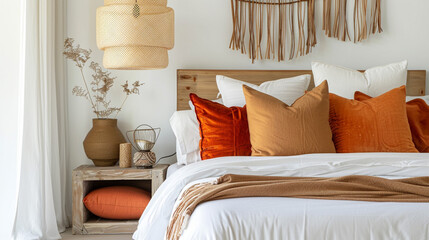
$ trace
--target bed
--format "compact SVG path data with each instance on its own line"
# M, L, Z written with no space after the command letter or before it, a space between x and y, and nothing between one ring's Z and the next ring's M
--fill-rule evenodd
M168 167L166 177L168 178L174 174L175 172L181 168L185 167L185 165L180 165L176 163L172 164Z
M429 239L429 203L368 202L360 201L325 200L275 197L251 197L249 198L235 198L205 202L198 206L183 228L180 239L390 239ZM336 177L350 175L376 176L391 179L426 176L429 171L429 153L352 153L336 154L310 154L291 156L267 157L225 157L207 160L180 167L175 166L167 179L153 197L139 222L138 229L133 235L133 239L164 239L171 216L178 203L177 199L189 188L198 183L210 182L225 174L259 175L268 176L321 177ZM311 71L219 70L178 70L178 83L177 106L178 110L189 109L189 93L195 93L207 99L215 99L217 94L215 75L224 75L258 84L268 80L305 74L311 74ZM413 96L425 95L426 71L408 71L407 94Z

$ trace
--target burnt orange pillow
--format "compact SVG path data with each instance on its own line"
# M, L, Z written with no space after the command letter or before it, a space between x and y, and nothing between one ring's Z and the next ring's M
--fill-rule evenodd
M330 96L330 123L333 135L334 142L337 152L341 153L362 152L418 152L413 143L410 129L407 118L405 100L406 96L405 87L402 87L394 89L380 96L368 100L360 101L347 99L331 93Z
M275 98L246 86L243 86L243 91L246 99L250 134L252 149L252 156L284 156L315 153L335 153L335 148L332 139L332 135L329 123L329 94L327 81L324 82L298 99L290 106Z
M201 139L200 144L201 159L204 160L218 157L231 156L251 156L251 149L249 132L247 120L247 113L245 107L234 107L228 108L221 104L213 102L209 100L203 99L194 94L190 94L190 98L195 108L196 115L199 122Z
M423 99L415 99L406 103L406 107L407 111L408 121L412 135L412 139L418 151L423 152L429 152L429 107ZM361 92L357 91L354 96L355 100L362 101L372 98L371 97Z
M111 187L106 187L94 190L85 196L83 200L84 205L90 212L99 217L109 219L127 220L139 219L145 209L151 198L150 192L134 187L128 186L113 186Z

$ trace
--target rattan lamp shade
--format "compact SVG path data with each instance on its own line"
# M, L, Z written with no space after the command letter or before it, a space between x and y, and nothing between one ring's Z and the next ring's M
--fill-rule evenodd
M103 64L105 68L112 69L127 69L131 70L146 69L160 69L168 66L168 50L173 48L174 44L174 13L173 9L169 8L166 0L137 0L138 9L135 9L136 0L104 0L104 6L97 9L96 18L96 33L97 45L99 49L104 50Z

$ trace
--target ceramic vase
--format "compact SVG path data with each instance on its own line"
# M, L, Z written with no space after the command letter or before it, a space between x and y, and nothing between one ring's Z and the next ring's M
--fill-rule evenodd
M93 119L93 127L88 133L83 143L84 149L86 154L88 158L92 160L95 166L112 166L116 164L119 158L119 144L127 142L117 126L117 119Z

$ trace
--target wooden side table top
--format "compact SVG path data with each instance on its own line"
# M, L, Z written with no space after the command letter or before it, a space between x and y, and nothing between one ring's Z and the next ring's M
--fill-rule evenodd
M157 174L166 172L169 165L165 164L158 164L152 168L145 169L132 167L130 168L120 168L119 166L99 167L92 165L82 165L78 167L73 170L73 175L78 174L85 180L130 180L137 179L135 180L148 179L148 180L152 179L152 176Z

